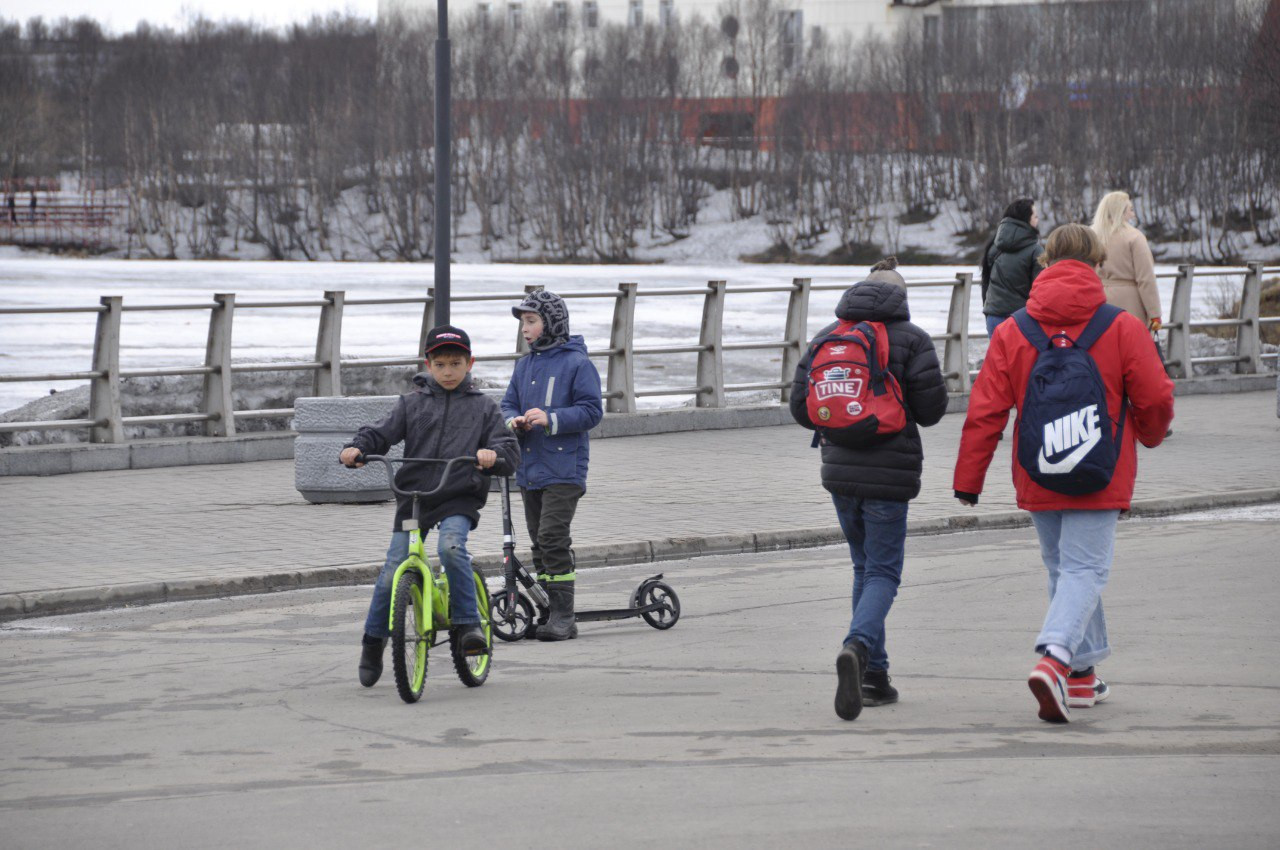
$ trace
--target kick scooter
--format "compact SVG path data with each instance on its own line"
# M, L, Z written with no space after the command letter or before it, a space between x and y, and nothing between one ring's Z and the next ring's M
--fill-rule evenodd
M547 594L516 556L510 501L510 481L504 476L501 481L503 528L504 588L492 595L491 612L493 634L506 642L535 637L538 625L546 623L550 608ZM664 582L662 573L643 580L632 594L629 607L588 611L575 611L575 622L608 621L640 616L655 629L666 630L675 625L680 615L680 602L674 589Z

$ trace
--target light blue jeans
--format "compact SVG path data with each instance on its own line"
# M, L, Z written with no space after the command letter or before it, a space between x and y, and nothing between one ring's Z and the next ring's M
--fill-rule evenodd
M444 518L437 527L437 554L449 580L451 622L454 626L480 623L476 597L471 557L466 548L467 537L471 529L471 522L466 516L455 515ZM396 531L392 536L384 564L377 578L364 629L370 637L385 638L389 636L389 622L393 579L396 569L408 556L410 532Z
M1082 670L1104 661L1111 653L1107 633L1101 594L1108 581L1113 559L1118 510L1062 510L1033 512L1032 518L1040 539L1042 558L1049 575L1048 584L1050 604L1042 629L1036 640L1036 650L1041 651L1050 644L1063 646L1072 652L1071 669Z
M994 333L995 328L1010 317L1008 315L1000 316L984 315L987 331L989 336Z
M887 671L889 664L886 648L885 621L898 591L904 564L906 526L908 502L852 497L832 494L839 521L848 543L854 570L852 594L852 618L844 643L857 639L868 648L868 670Z

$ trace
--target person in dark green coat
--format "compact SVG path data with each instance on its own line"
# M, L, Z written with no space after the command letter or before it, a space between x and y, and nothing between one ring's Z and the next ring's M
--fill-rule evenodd
M1039 218L1034 199L1021 197L1008 206L992 240L987 243L982 256L981 277L983 308L988 334L1013 313L1025 306L1029 297L1032 284L1040 269L1037 259L1042 252L1038 227Z

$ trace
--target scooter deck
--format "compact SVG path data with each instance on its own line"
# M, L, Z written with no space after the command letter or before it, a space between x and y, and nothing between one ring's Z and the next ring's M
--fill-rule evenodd
M656 603L636 608L608 609L581 611L574 611L574 619L578 622L609 621L635 617L663 609L663 605L659 603Z

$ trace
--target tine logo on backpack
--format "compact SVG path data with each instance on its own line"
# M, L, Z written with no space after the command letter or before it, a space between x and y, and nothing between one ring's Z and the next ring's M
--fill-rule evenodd
M899 384L887 367L889 350L888 332L882 322L841 322L828 333L812 341L808 353L808 392L805 405L809 424L831 443L848 447L861 447L906 428L908 417Z
M1038 469L1043 474L1061 474L1071 472L1102 439L1102 431L1098 428L1099 418L1097 404L1092 404L1045 424L1043 445L1038 457ZM1048 457L1059 454L1064 451L1070 451L1068 455L1056 461L1050 461Z
M1115 431L1107 403L1107 387L1089 350L1122 312L1117 307L1101 305L1075 341L1060 333L1052 341L1024 308L1012 314L1020 331L1037 351L1019 411L1016 450L1017 463L1036 484L1054 492L1070 495L1085 495L1103 490L1110 484L1122 447L1128 399L1123 398Z
M835 396L844 396L855 398L861 394L863 381L861 378L849 378L852 371L849 367L833 367L823 371L821 380L814 383L814 389L820 402ZM857 370L860 375L862 370Z

